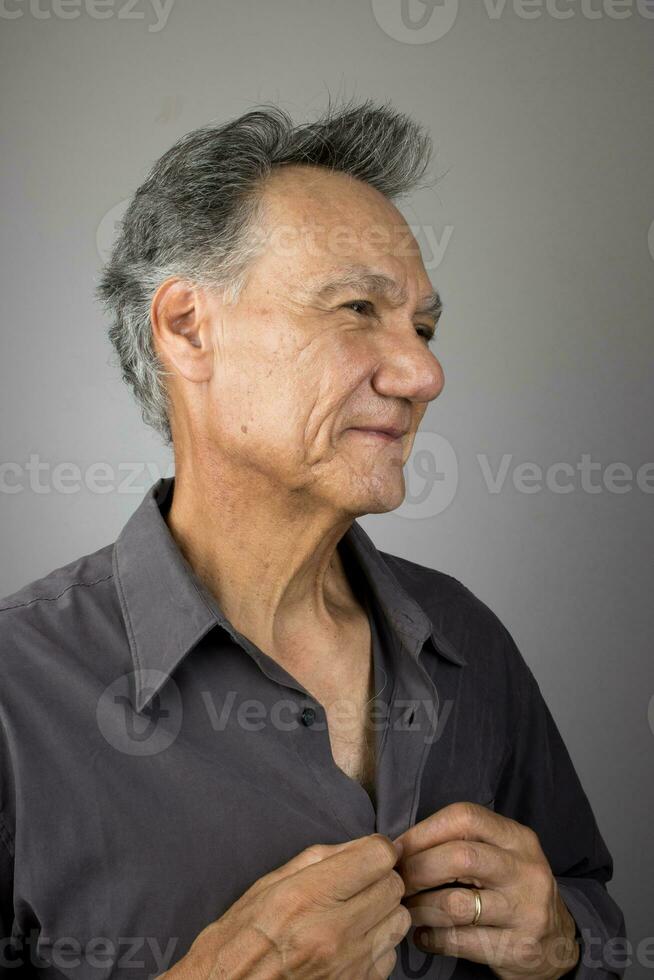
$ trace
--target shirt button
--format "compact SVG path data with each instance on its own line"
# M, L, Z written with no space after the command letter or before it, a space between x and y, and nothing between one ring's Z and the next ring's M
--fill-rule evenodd
M301 717L302 723L306 726L310 726L314 723L316 713L314 707L305 707L301 713Z

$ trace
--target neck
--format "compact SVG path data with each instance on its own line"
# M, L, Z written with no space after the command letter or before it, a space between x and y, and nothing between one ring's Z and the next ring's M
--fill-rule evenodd
M307 637L328 643L335 640L361 611L336 546L354 519L350 515L340 514L307 500L305 495L271 486L263 475L237 471L220 462L219 472L204 473L201 467L176 466L173 500L165 520L182 554L211 593L232 625L270 655L283 655L286 659L307 654Z

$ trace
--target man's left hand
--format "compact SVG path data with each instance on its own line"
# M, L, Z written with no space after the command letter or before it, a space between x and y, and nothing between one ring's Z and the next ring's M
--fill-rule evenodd
M522 980L526 977L556 980L576 967L581 952L575 938L576 924L559 893L558 886L537 834L529 827L475 803L461 801L445 807L398 836L405 848L395 870L402 876L407 890L402 900L412 914L413 926L427 927L426 940L418 940L419 929L414 933L413 942L424 951L463 958L488 965L501 980ZM471 885L479 890L483 909L476 925L471 925L476 909L473 888L441 887L454 882Z

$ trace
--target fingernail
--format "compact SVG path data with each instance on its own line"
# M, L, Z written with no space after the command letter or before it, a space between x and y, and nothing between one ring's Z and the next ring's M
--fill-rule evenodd
M402 856L404 848L402 841L396 839L393 843L396 850L397 855L397 859L400 860Z
M416 942L421 945L426 946L428 945L428 930L423 928L417 930L415 937Z

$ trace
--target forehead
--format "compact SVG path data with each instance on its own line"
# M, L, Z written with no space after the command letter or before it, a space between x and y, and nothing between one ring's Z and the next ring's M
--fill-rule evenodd
M429 285L419 246L405 218L394 204L372 186L348 175L322 167L289 165L277 168L268 180L262 194L264 235L268 262L297 273L334 270L354 263L376 265L383 270L402 279L408 276L419 279L421 287Z

